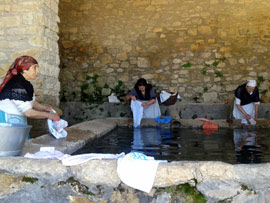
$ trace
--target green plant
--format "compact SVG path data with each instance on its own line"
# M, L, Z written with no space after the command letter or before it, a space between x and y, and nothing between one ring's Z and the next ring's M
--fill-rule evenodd
M187 68L191 67L192 64L190 62L186 62L188 63L181 65L185 68Z
M221 77L219 78L223 77L223 73L220 71L215 71L216 77Z
M38 179L36 178L25 176L22 178L23 183L24 182L32 183L33 185L33 183L38 181Z

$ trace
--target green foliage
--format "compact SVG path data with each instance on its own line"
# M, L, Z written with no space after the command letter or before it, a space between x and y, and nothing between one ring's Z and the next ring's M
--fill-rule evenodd
M215 71L216 77L221 77L219 78L223 77L223 73L220 71Z
M32 183L32 184L38 181L38 179L36 178L25 176L22 178L23 183L24 182Z
M258 89L265 80L263 76L259 76L257 79L257 83L258 83L257 85Z
M209 91L208 90L208 88L206 87L202 90L205 92Z
M188 63L181 65L185 68L187 68L191 67L192 64L190 62L186 62Z
M223 62L227 59L224 57L217 59L212 63L212 65L215 69L219 64L221 62ZM202 70L201 72L203 75L207 75L207 69L210 68L210 65L206 65ZM216 77L221 77L219 78L223 77L223 73L221 71L217 71L216 69L215 73Z
M125 115L125 113L121 112L120 115L120 117L124 117Z
M125 96L125 93L123 89L122 90L123 84L123 82L119 80L117 85L113 88L109 88L111 87L106 83L102 87L98 85L98 81L99 75L95 74L94 76L86 76L86 83L84 83L81 87L81 101L85 102L96 103L102 103L105 99L105 98L102 94L102 90L103 88L107 89L111 89L116 95L120 97Z
M202 74L205 75L207 74L207 67L204 67L202 70Z

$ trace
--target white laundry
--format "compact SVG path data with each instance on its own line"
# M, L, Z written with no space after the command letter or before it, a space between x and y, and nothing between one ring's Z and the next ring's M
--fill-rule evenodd
M25 156L26 158L41 159L56 159L61 160L63 165L68 166L72 166L84 163L90 160L97 159L117 159L121 157L124 157L125 153L115 154L108 154L92 153L77 155L73 155L65 154L59 151L55 150L55 148L53 147L41 147L39 151L33 154L29 153L25 154L24 158Z
M154 160L154 158L152 157L147 156L141 153L136 152L132 152L122 157L124 158L119 158L117 164L117 173L122 182L129 186L148 193L151 191L155 178L158 165L161 161Z
M121 157L124 157L125 153L121 152L123 153L117 154L104 154L92 153L86 154L74 155L61 159L63 165L67 166L71 166L81 164L86 162L90 160L97 159L117 159Z
M131 100L131 108L133 115L133 125L135 128L139 126L140 126L141 120L143 117L143 111L142 102L137 100L135 101Z
M25 156L26 158L43 159L60 159L64 157L65 156L71 156L69 155L68 155L54 149L56 148L52 147L42 147L41 146L40 151L39 151L33 154L29 153L25 154L24 158Z
M47 122L49 130L50 133L57 139L63 138L67 136L67 132L63 129L66 128L68 126L68 122L64 120L60 119L59 121L54 121L50 119L48 119ZM56 111L54 110L52 110L51 113L56 113Z
M160 100L162 104L164 102L172 96L174 96L178 93L172 94L167 92L163 90L162 92L161 90L160 96ZM180 99L181 98L179 93L177 96L177 99Z
M108 95L108 99L110 103L120 103L120 100L116 97L114 93L112 93L109 97Z

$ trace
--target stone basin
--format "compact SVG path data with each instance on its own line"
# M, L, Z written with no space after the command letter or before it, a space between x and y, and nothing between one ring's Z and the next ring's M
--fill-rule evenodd
M149 194L131 188L122 183L117 174L117 160L92 160L79 165L71 166L65 166L58 160L48 160L24 158L23 155L27 153L34 153L39 151L40 147L52 147L64 153L70 154L76 151L90 141L105 134L113 129L117 126L123 126L132 125L132 118L104 118L84 122L72 126L67 129L69 135L65 138L57 140L52 136L47 134L37 138L26 141L21 157L0 158L0 182L2 189L0 193L1 202L19 202L23 199L28 198L26 202L35 202L38 198L40 202L97 202L101 201L106 202L143 202L148 199L146 202L171 202L173 198L176 198L175 194L170 193L168 188L174 187L188 183L190 185L202 194L208 202L215 202L229 200L232 202L265 202L270 199L270 163L260 164L241 164L233 165L217 161L177 161L159 164L153 188ZM186 119L188 120L181 120L183 127L199 126L204 122L200 121ZM153 119L143 119L142 125L145 126L161 125L155 123ZM221 126L228 127L225 120L213 120ZM237 120L233 124L237 127Z

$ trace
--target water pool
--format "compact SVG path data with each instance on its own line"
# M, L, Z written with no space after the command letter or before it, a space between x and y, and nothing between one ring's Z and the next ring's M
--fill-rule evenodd
M206 133L199 129L179 129L175 130L152 127L146 127L133 129L128 127L118 127L108 134L89 143L73 154L92 153L110 153L114 154L123 152L128 153L131 151L137 151L160 160L177 161L221 161L233 164L240 163L263 163L270 162L270 132L268 128L260 129L219 129L219 131L212 133Z

